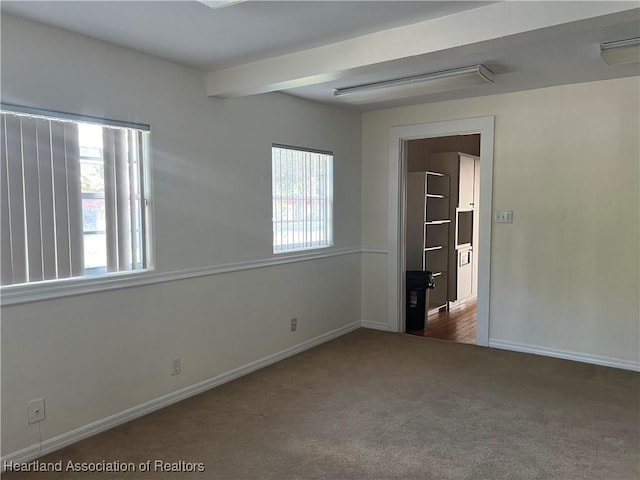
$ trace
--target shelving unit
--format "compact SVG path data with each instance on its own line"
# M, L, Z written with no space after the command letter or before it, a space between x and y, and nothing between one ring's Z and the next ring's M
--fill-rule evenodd
M450 214L450 177L442 173L431 171L425 173L425 215L423 269L432 271L436 287L430 292L428 309L431 310L446 307L448 303L448 262L450 241L449 234L451 221Z
M408 176L407 191L407 270L428 270L432 272L436 287L430 291L428 310L440 309L448 305L448 275L450 240L450 225L452 221L450 217L450 179L449 175L433 171L426 172L410 172Z

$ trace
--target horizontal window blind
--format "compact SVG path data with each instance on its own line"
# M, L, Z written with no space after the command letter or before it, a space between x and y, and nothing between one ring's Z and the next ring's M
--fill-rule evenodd
M332 221L333 199L332 177L333 155L329 153L306 150L274 145L272 149L272 190L273 212L273 249L274 253L308 249L332 245Z

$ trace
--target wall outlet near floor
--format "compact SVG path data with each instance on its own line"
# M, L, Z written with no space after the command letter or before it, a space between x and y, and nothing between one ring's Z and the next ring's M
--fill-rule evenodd
M292 332L297 330L297 318L293 318L292 320L291 318L291 326L290 328Z
M28 423L31 424L39 422L45 419L45 413L44 398L37 398L39 399L34 399L28 402L27 406L28 408Z
M179 357L175 357L171 359L171 376L177 375L181 373L181 358Z

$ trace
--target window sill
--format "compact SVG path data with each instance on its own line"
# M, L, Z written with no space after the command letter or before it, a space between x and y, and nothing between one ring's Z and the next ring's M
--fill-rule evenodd
M154 276L152 269L119 272L90 276L77 277L14 285L8 285L0 288L0 303L4 306L32 302L109 290L124 288L148 283L148 279Z
M316 246L302 247L298 248L294 248L282 250L274 250L273 253L275 255L284 255L289 254L304 253L306 252L311 253L314 251L318 251L331 248L334 245L318 245Z

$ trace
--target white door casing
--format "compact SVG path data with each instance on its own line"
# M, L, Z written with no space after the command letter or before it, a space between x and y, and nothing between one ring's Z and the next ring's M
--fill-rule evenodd
M492 116L392 127L390 133L388 207L388 262L387 266L388 302L388 330L400 332L404 331L405 312L404 235L406 200L405 190L407 172L405 142L410 140L479 133L481 137L480 154L480 187L479 242L477 254L478 264L478 298L477 345L488 346L489 340L490 259L491 247L493 161L495 118Z

